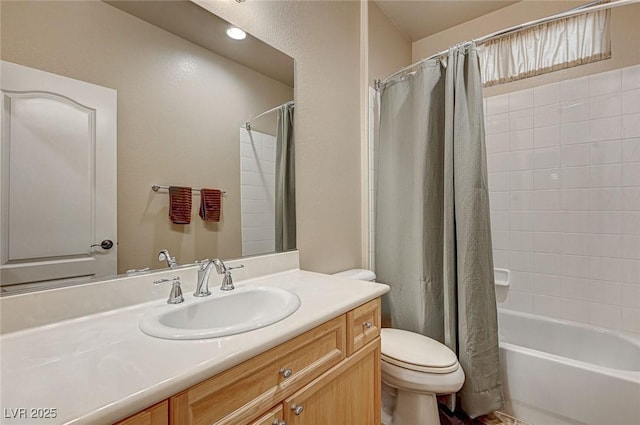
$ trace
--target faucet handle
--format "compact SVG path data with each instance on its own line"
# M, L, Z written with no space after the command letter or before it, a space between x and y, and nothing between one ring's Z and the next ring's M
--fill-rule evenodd
M175 277L165 278L160 279L153 281L154 286L155 285L160 285L168 283L172 283L173 284L175 283L180 284L180 277L178 276L173 276Z
M229 270L232 270L242 268L244 268L244 266L245 265L241 264L233 267L228 267L225 269Z
M179 276L175 276L170 278L165 278L154 281L153 282L154 285L160 285L168 283L172 284L171 292L167 301L168 304L175 304L182 303L184 300L183 293L182 293L180 277Z

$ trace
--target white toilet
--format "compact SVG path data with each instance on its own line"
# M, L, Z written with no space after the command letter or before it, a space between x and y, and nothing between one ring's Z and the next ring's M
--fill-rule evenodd
M381 332L381 339L383 395L383 425L440 425L436 394L451 394L457 392L463 385L465 376L453 351L437 341L419 334L398 329L384 328ZM375 280L375 274L369 270L353 269L335 274L347 278L371 281Z

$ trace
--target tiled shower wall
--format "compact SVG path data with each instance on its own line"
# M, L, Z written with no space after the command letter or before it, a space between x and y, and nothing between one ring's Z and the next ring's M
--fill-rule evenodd
M485 99L486 138L495 267L511 269L511 284L509 288L497 288L498 306L640 334L640 65L633 67L574 79Z
M242 252L243 256L275 251L275 149L276 137L253 130L248 131L242 127L240 131L241 177L241 211Z

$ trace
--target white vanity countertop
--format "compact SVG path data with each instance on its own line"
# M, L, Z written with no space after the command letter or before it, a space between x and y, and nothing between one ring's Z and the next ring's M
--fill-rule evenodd
M272 286L287 289L297 294L302 302L300 308L286 319L264 328L232 336L199 340L166 340L148 336L137 328L141 316L151 308L165 304L165 299L7 334L0 338L1 366L0 424L109 424L142 410L214 375L244 361L388 291L388 286L380 284L297 270L261 277L236 283L236 287L255 286ZM47 419L31 417L32 409L56 409L56 419ZM26 409L26 418L11 418L20 414L22 408ZM191 294L185 294L186 303L192 298Z

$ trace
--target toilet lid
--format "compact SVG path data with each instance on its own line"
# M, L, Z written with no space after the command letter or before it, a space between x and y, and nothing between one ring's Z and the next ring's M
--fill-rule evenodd
M422 335L412 332L397 329L383 328L381 331L381 351L383 360L400 367L412 370L433 373L449 373L455 371L459 366L457 358L454 352L444 345L437 341Z

